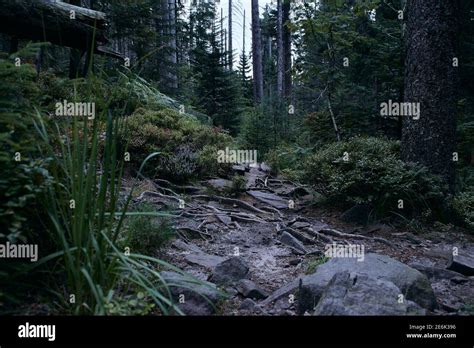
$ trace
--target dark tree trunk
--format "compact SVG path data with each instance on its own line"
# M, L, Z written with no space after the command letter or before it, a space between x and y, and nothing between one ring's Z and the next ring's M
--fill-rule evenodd
M12 54L18 51L19 41L17 37L12 37L10 40L10 44L9 53Z
M233 27L232 23L233 17L233 4L232 0L229 0L228 17L228 46L229 64L229 68L232 72L233 68Z
M457 68L453 66L453 58L457 57L458 19L459 5L457 0L441 1L431 1L407 0L407 10L405 78L405 102L420 103L420 117L417 121L410 117L405 117L403 121L401 157L407 162L418 162L428 167L433 173L441 175L452 191L454 186L455 170L453 159L453 152L455 152L456 136Z
M283 12L282 16L283 24L283 41L284 63L284 94L289 102L291 98L292 88L292 78L291 71L292 67L291 44L291 32L288 25L290 20L291 0L283 0L282 10Z
M263 74L262 51L262 46L261 32L259 12L259 7L258 0L252 0L252 49L253 71L253 79L254 99L257 104L262 100L263 96Z
M282 0L277 0L277 93L280 99L283 99L284 95L284 69L285 65L284 62L283 39L283 17Z

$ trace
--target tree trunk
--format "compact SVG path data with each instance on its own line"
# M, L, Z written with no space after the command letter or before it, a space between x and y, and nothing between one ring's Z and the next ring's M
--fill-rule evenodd
M290 16L291 4L291 0L283 0L282 10L283 30L283 41L284 63L284 94L288 101L290 101L292 92L292 67L291 44L291 32L289 28Z
M261 32L259 12L259 5L258 0L252 0L252 49L253 71L253 79L254 99L256 103L260 103L263 97L263 70L262 55L261 36Z
M175 0L161 0L160 9L161 14L159 20L156 21L157 30L160 30L160 40L158 43L159 46L163 45L166 46L163 61L159 63L160 65L160 75L162 83L164 86L165 90L171 90L175 91L178 87L178 80L176 71L177 67L177 49L176 26L176 4Z
M228 43L229 64L229 68L232 72L233 68L233 41L232 43L233 38L233 34L232 29L233 31L232 24L233 16L232 10L233 12L233 4L232 0L229 0L228 17Z
M403 121L401 157L407 162L417 162L426 166L434 173L440 175L453 191L456 167L453 161L453 152L455 152L456 136L457 68L453 64L453 60L457 55L458 19L459 5L457 0L443 1L430 1L408 0L407 5L406 49L405 74L405 102L420 103L420 116L418 120L406 116Z
M283 40L283 19L282 0L277 0L277 94L281 101L284 97L284 63Z

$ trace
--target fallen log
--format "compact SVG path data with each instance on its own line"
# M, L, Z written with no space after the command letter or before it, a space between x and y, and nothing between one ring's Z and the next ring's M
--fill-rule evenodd
M49 42L54 44L78 49L85 52L93 48L94 53L124 58L120 54L104 46L108 41L105 35L105 31L107 26L105 13L81 7L55 0L0 0L0 32L10 35L16 38L36 41Z

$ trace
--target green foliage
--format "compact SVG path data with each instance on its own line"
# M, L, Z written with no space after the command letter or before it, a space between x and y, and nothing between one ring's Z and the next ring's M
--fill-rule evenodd
M175 234L169 219L165 217L156 217L143 214L145 215L133 215L127 218L125 223L126 235L128 236L128 240L124 242L124 246L128 246L132 252L136 252L151 255L155 253L162 247L164 243L168 241L175 236ZM151 203L141 203L133 212L140 212L149 213L154 212L156 208Z
M319 256L321 257L310 258L310 259L305 261L305 274L312 274L316 271L317 267L323 264L330 260L329 259L327 256Z
M168 309L173 307L166 285L156 271L157 267L171 269L180 273L180 270L158 259L135 253L126 255L115 246L121 233L133 191L124 199L121 195L121 188L124 160L118 152L119 135L122 131L124 125L123 118L106 114L107 102L102 100L99 109L105 111L95 117L93 121L83 121L76 117L71 120L59 120L49 127L38 114L36 126L40 140L45 144L42 148L43 156L53 158L50 167L55 183L49 187L42 200L43 206L49 219L45 221L49 238L54 241L57 252L42 258L35 266L56 262L56 270L65 275L59 279L66 281L56 289L61 303L67 311L77 314L95 314L102 315L107 313L107 305L118 285L125 281L135 284L139 290L145 292L164 314L168 313ZM76 302L72 304L63 295L64 291L75 295ZM143 215L168 216L163 213L139 213ZM142 164L142 168L149 159L158 154L150 154ZM103 152L99 157L99 149L102 142ZM56 279L51 272L52 282ZM60 148L54 147L57 142Z
M283 144L268 152L265 157L266 161L271 168L272 174L277 175L275 174L281 173L294 179L297 179L302 173L302 165L305 158L311 153L312 149L310 148L304 148L296 144Z
M199 169L199 177L216 177L220 176L224 177L228 175L231 170L232 164L226 163L219 163L217 160L218 151L225 148L215 145L205 145L200 152L197 160L197 164Z
M236 174L232 177L231 184L230 188L228 193L231 195L237 196L241 193L245 191L246 187L246 181L245 176Z
M123 147L129 138L128 149L131 155L131 161L137 169L141 162L149 154L160 150L161 156L150 163L154 171L148 173L166 178L175 181L183 182L196 177L217 173L221 167L217 160L217 150L213 153L214 149L223 149L231 142L232 138L216 129L200 124L197 120L187 117L171 109L165 109L157 111L140 108L127 119L127 129L121 134Z
M154 303L149 300L143 292L139 292L132 295L125 295L115 296L111 299L107 301L105 305L106 315L125 316L133 316L150 315L154 309L156 307Z
M343 2L337 7L334 2L325 1L320 7L308 2L295 6L295 21L292 29L298 33L295 37L295 46L298 53L295 63L298 97L303 114L311 113L310 129L316 129L323 138L309 134L319 142L324 141L329 136L331 141L336 139L329 109L330 104L337 124L344 139L359 135L383 135L392 137L397 135L397 119L381 119L379 106L382 101L402 99L403 83L402 27L396 9L403 9L403 2L398 0L370 0L365 1ZM376 10L376 18L372 21L367 11Z
M383 140L376 138L353 138L348 141L335 143L325 146L309 157L305 165L305 177L314 187L316 191L324 195L331 203L346 207L356 204L369 204L374 207L376 216L383 216L390 212L406 216L416 215L428 209L435 210L431 213L435 215L441 214L443 194L443 189L438 178L430 175L426 169L418 166L412 167L401 161L398 157L399 142ZM403 203L403 209L398 209L401 199Z
M259 155L262 155L268 152L271 147L271 141L269 131L269 120L262 107L249 108L244 114L242 123L241 132L239 135L239 141L243 148L252 149L256 149Z
M196 42L190 53L190 57L192 65L190 82L186 81L186 84L192 83L194 92L192 96L194 100L193 104L203 112L211 117L215 126L220 126L235 135L239 127L241 110L240 101L240 90L237 83L237 74L226 68L226 58L229 53L222 49L219 42L219 35L223 28L216 28L216 11L215 4L211 2L199 2L190 15L190 22L194 29L193 34L193 38Z
M36 201L36 196L48 186L50 179L46 166L48 159L39 157L35 149L35 140L31 116L34 111L34 107L39 98L39 90L34 82L36 75L35 69L30 64L24 64L17 66L10 60L0 59L0 119L0 166L2 170L2 176L0 180L0 241L7 239L11 242L26 241L27 237L31 236L32 230L38 223L35 213ZM28 45L22 52L32 54ZM20 52L15 55L23 59L24 55Z
M474 190L469 192L464 192L460 193L453 198L452 206L454 211L461 223L463 225L470 230L474 232Z

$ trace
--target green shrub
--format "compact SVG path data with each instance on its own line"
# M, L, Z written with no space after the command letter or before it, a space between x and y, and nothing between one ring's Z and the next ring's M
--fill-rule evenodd
M105 305L106 315L125 316L135 316L148 315L152 313L156 306L143 292L139 292L132 295L116 295L111 299L107 301Z
M222 150L222 147L215 145L205 145L199 153L197 161L198 165L199 175L201 177L206 177L227 176L230 172L233 164L225 163L219 163L217 160L219 150Z
M32 121L35 105L39 99L39 90L34 82L36 72L32 65L26 64L16 67L13 62L5 59L0 59L0 119L0 166L2 173L0 180L0 240L8 239L12 243L21 240L25 242L27 238L38 225L37 219L35 215L36 199L37 194L45 190L51 180L46 167L48 159L39 157L35 147L37 142Z
M216 129L202 124L196 120L171 109L153 110L138 108L127 120L127 130L121 135L123 147L128 143L127 151L131 153L131 161L136 169L148 154L159 151L161 155L148 164L152 170L147 174L156 175L177 182L183 182L194 178L218 174L221 168L224 172L228 166L217 163L217 150L223 149L231 143L232 138Z
M463 192L455 196L452 202L452 206L457 217L463 225L469 229L469 230L474 231L474 190L469 192Z
M443 189L439 178L429 174L426 168L419 166L410 166L401 161L398 156L399 148L399 142L374 138L354 138L348 141L329 144L318 151L306 161L304 175L310 184L314 186L315 190L325 196L330 203L344 207L349 207L356 204L368 204L373 207L376 216L383 216L390 212L406 216L417 215L430 208L435 217L442 213ZM403 209L399 209L399 200L403 200Z
M307 157L311 150L310 148L304 148L297 145L283 144L274 149L269 151L265 156L265 160L271 168L272 174L276 174L281 173L294 179L297 179L302 168L302 164L305 158Z
M130 247L131 252L136 253L143 253L149 255L153 254L163 246L163 244L175 236L175 233L168 218L164 217L156 217L145 215L129 216L126 221L128 240L124 245ZM136 212L152 212L157 209L150 203L143 203L133 210Z
M229 192L227 192L231 195L235 195L236 196L245 191L246 187L246 180L245 176L241 175L234 175L232 178L231 185L229 188Z

